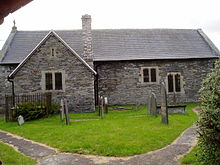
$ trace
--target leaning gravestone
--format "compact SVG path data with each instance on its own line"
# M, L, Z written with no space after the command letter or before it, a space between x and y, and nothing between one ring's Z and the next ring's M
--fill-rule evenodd
M66 121L66 125L70 125L69 114L68 109L67 100L65 98L64 101L65 113Z
M104 112L107 113L108 113L108 101L107 97L104 97Z
M148 100L148 114L152 115L156 117L157 115L157 106L156 97L155 93L154 93L150 91L150 92Z
M104 97L103 96L99 97L101 98L101 119L104 119Z
M147 114L151 114L150 115L152 114L151 109L151 99L152 91L150 91L149 94L148 99L148 103Z
M18 116L18 125L20 126L24 123L24 119L23 116L19 115L21 116Z
M151 115L155 116L156 118L157 114L157 106L156 97L155 93L152 92L150 98L150 111Z
M60 108L60 119L63 120L64 118L64 103L63 99L61 99Z
M162 82L161 85L161 119L162 123L167 124L168 124L168 112L167 101L167 97L166 88L164 82Z

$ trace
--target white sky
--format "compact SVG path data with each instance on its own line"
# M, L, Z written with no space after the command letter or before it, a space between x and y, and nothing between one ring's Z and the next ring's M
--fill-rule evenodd
M13 25L13 20L15 19L18 30L48 30L55 29L53 30L62 29L81 29L81 16L85 14L90 14L92 17L92 29L135 29L158 28L169 28L192 29L196 29L201 28L206 33L220 50L220 0L107 0L35 0L6 17L4 23L0 27L0 46L1 48L10 32Z

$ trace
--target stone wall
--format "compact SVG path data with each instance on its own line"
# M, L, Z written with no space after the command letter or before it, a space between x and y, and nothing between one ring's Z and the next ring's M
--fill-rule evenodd
M0 113L2 113L5 108L5 97L6 93L7 95L11 94L12 89L11 87L11 83L7 81L7 76L14 70L17 65L0 65Z
M213 67L214 59L191 59L189 60L171 60L139 61L132 61L110 62L95 62L96 67L99 75L99 93L106 95L109 99L109 104L113 105L118 104L147 104L148 96L150 90L156 94L158 102L160 102L160 81L163 80L167 85L167 76L168 72L177 72L181 73L182 79L182 83L183 89L181 93L177 93L175 96L176 103L191 102L195 102L199 100L199 96L198 91L200 89L202 80L204 79L206 75L210 72ZM143 84L141 81L141 67L158 67L158 75L159 81L155 84ZM171 103L174 101L174 94L168 94L168 102Z
M55 36L51 35L33 54L31 57L21 68L15 75L14 81L15 83L15 94L21 93L40 92L45 92L45 80L43 76L45 72L56 72L58 71L63 73L63 76L65 85L63 90L52 90L52 96L55 102L59 104L60 102L60 98L63 97L67 98L70 111L79 112L89 112L94 111L94 77L91 71L65 47ZM55 49L55 55L51 57L51 48Z

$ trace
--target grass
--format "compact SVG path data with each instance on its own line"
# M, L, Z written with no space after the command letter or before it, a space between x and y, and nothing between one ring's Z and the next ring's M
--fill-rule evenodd
M2 143L1 141L0 144L0 161L5 165L33 165L37 164L36 160L29 157L23 155L17 152L11 147L7 145Z
M197 155L196 155L198 152L198 146L195 146L192 150L191 152L184 156L182 160L181 159L181 164L184 165L199 165L201 164L197 162Z
M146 107L142 105L140 110L129 110L122 111L113 110L106 114L104 120L73 121L76 119L99 119L96 113L70 114L71 124L72 125L66 126L64 121L60 122L59 115L53 115L52 117L33 121L25 122L23 126L18 126L16 122L5 123L3 119L0 119L0 129L16 134L21 136L59 149L63 152L67 152L85 154L92 154L108 156L126 156L144 153L161 148L173 142L183 131L194 123L197 119L197 115L191 109L198 104L187 104L187 114L177 114L169 115L169 125L165 125L161 123L161 117L159 116L156 118L146 114Z

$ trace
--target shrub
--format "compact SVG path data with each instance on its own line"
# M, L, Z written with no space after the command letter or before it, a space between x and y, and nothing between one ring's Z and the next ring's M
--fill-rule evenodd
M19 115L22 115L23 116L25 121L37 119L44 117L46 115L46 111L45 107L44 107L40 105L36 105L32 103L24 102L25 103L21 103L17 104L17 106L14 110L13 117L15 121L17 119Z
M220 159L220 60L219 60L215 63L215 67L213 71L207 77L203 82L203 85L200 91L201 94L202 110L200 114L200 118L198 122L199 142L199 150L198 154L199 160L202 164L211 165L219 165Z
M59 111L60 105L56 104L52 104L51 107L49 114L52 114L60 112Z

